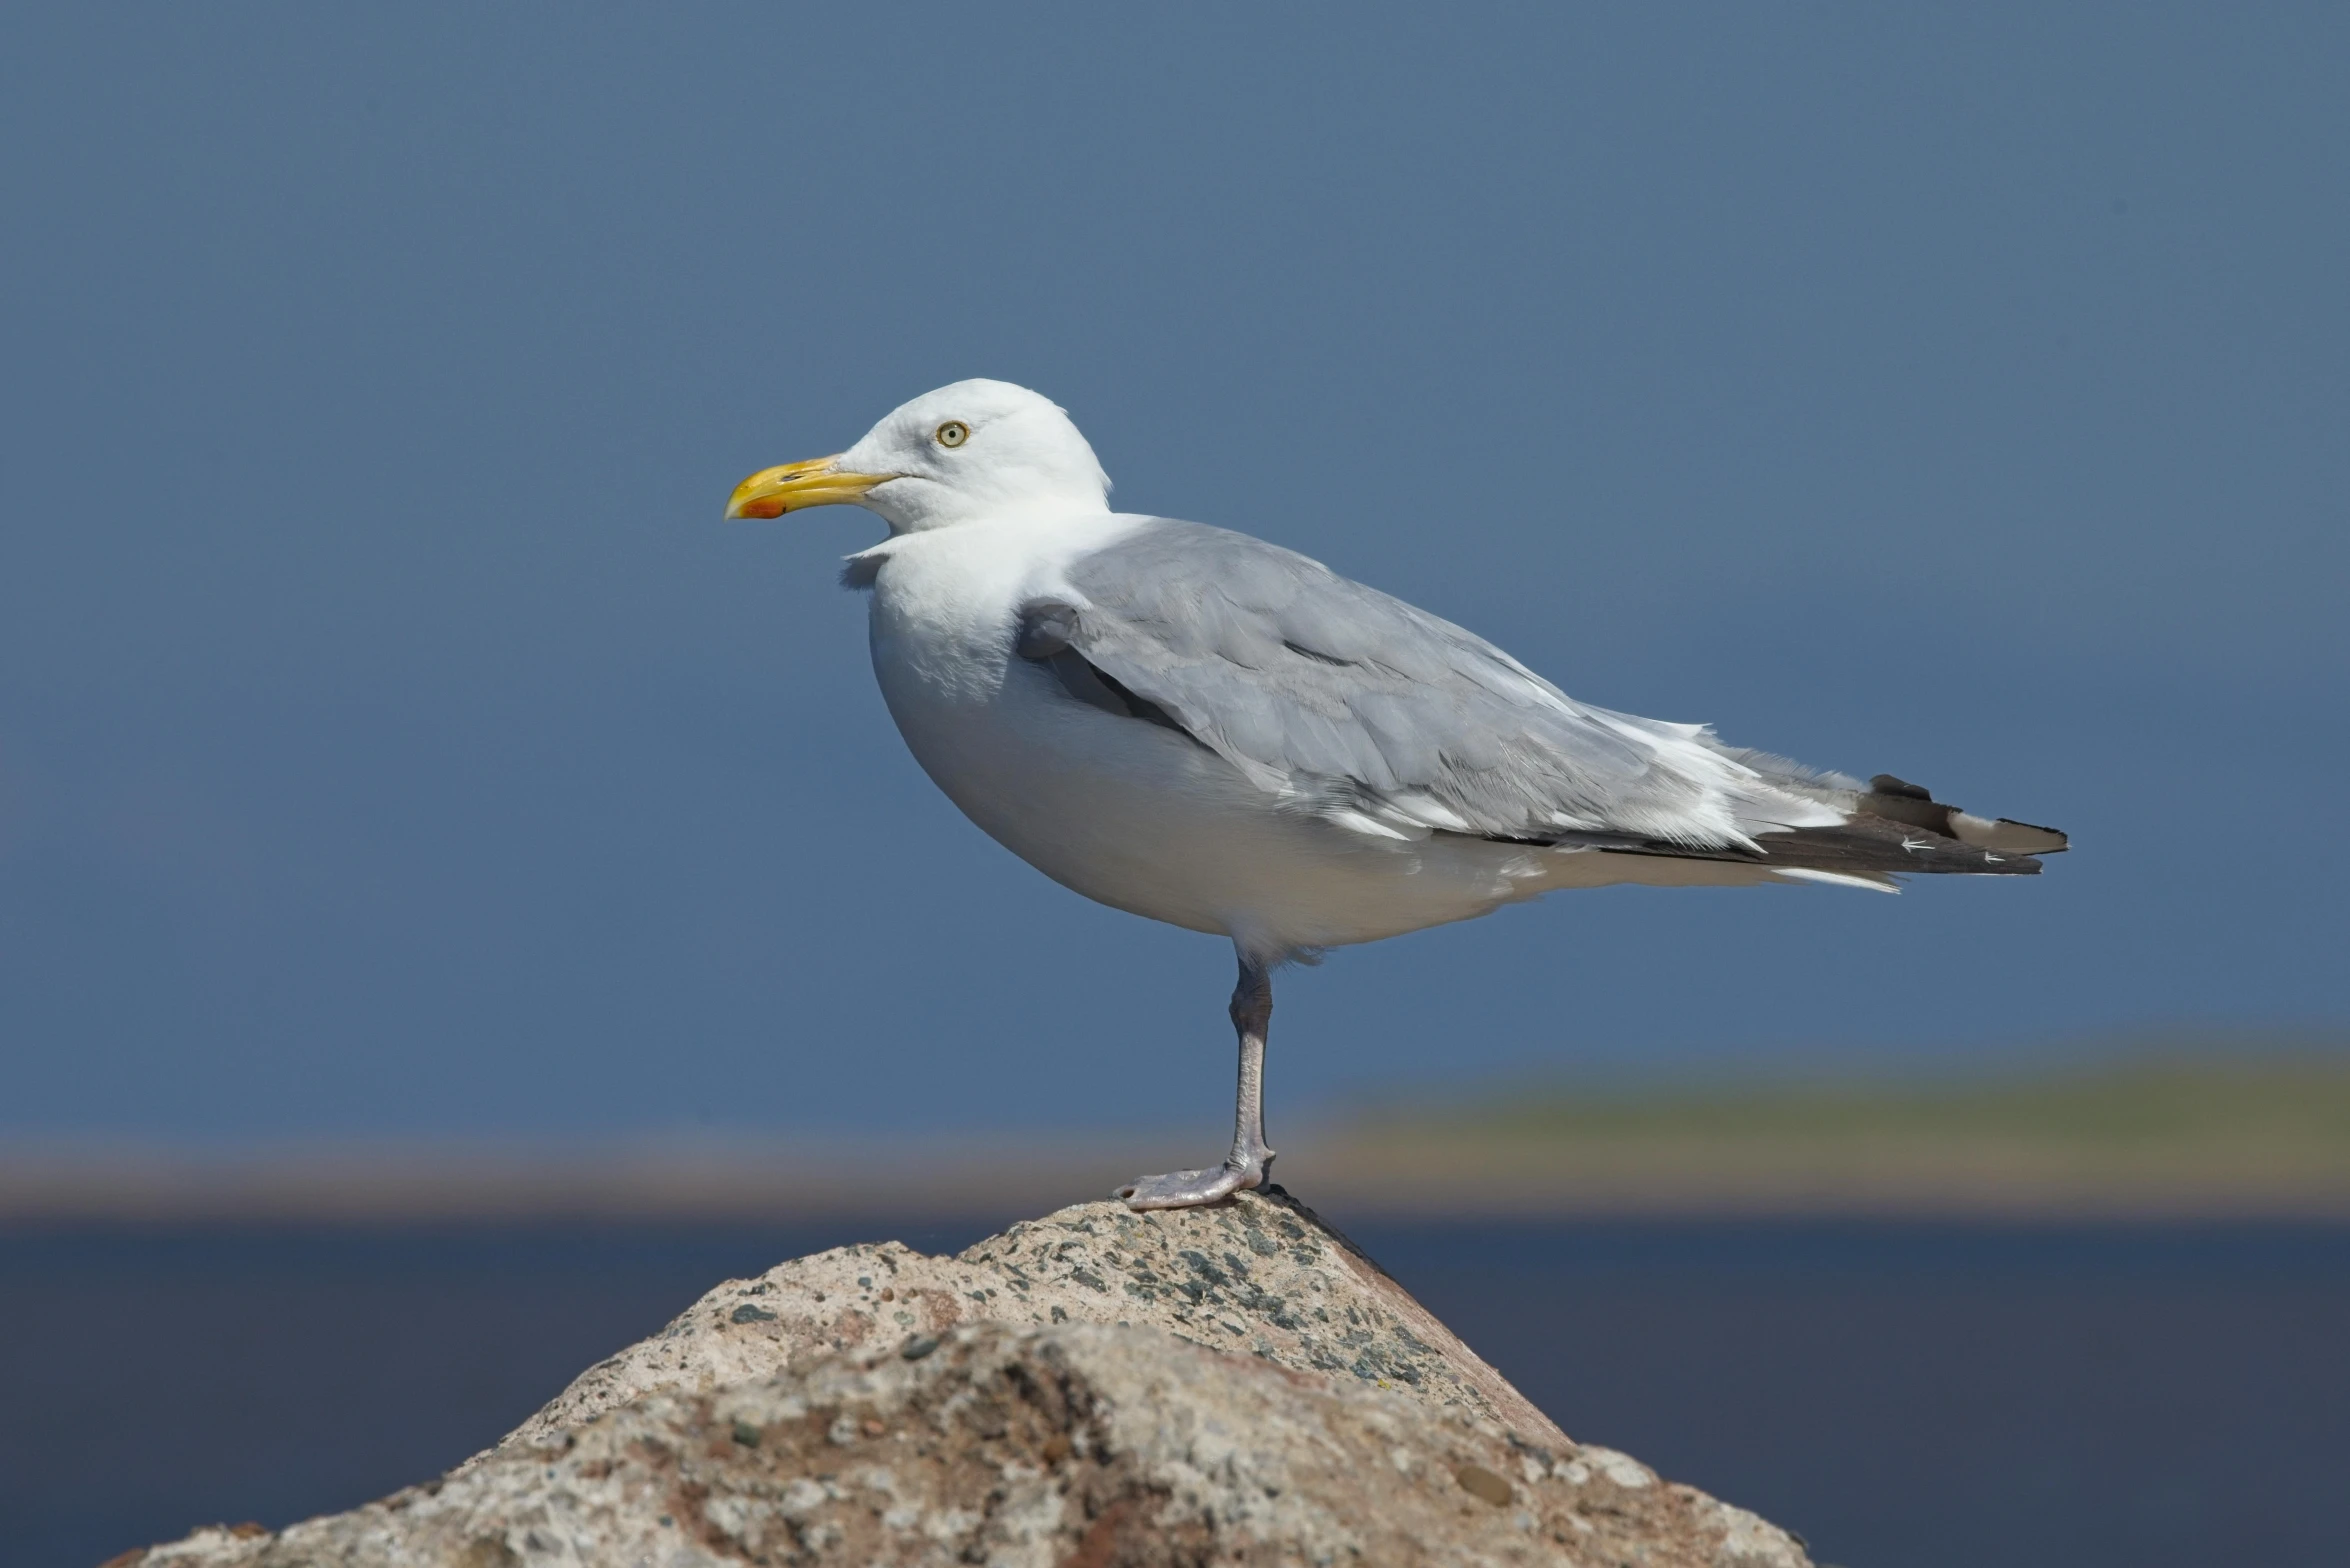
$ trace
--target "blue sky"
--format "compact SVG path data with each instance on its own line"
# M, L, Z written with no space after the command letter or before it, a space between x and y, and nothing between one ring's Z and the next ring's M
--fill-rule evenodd
M19 8L0 27L0 398L0 1133L213 1137L1220 1122L1230 1073L1222 945L1083 903L983 839L919 775L883 713L834 563L877 527L849 508L721 527L725 493L749 469L838 449L899 400L970 374L1029 383L1067 406L1103 455L1124 506L1253 530L1485 632L1580 696L2073 831L2080 847L2036 883L1922 883L1898 900L1815 890L1577 894L1335 957L1282 983L1271 1080L1277 1118L1386 1084L1628 1064L1764 1066L1822 1049L1907 1061L2177 1023L2331 1029L2350 1023L2338 793L2350 766L2350 289L2350 17L2334 8L1627 6L1623 7L779 7Z

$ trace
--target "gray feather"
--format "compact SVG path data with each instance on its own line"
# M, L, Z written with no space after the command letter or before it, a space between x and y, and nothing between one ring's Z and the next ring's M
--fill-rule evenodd
M1068 581L1085 600L1071 644L1094 666L1260 782L1297 791L1309 809L1350 810L1412 794L1428 798L1478 834L1522 838L1554 836L1565 826L1604 828L1623 821L1668 822L1703 791L1634 720L1575 703L1482 638L1293 553L1234 532L1155 519L1135 533L1072 563Z
M1968 815L1887 774L1869 784L1715 741L1708 732L1581 705L1479 636L1275 545L1204 525L1157 519L1072 563L1066 576L1084 606L1040 599L1023 612L1019 652L1052 663L1074 697L1178 728L1302 810L1360 814L1407 832L1460 831L1498 839L1645 854L1694 855L1836 871L2036 871L2028 854L2065 848L2061 833ZM1693 821L1724 792L1724 779L1739 780L1734 831Z

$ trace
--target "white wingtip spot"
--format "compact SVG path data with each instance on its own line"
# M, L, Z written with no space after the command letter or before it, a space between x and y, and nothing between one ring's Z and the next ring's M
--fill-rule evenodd
M1380 822L1359 812L1349 810L1332 813L1327 819L1336 824L1357 832L1402 841L1410 841L1413 835Z
M1838 873L1810 868L1773 867L1770 875L1783 880L1822 885L1849 887L1898 895L1900 887L1890 881L1862 875Z

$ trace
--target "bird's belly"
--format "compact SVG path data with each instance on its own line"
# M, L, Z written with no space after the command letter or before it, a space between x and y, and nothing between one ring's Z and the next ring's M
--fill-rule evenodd
M1416 843L1372 838L1301 813L1286 811L1222 759L1175 730L1102 711L1068 696L1046 668L1023 661L927 657L877 628L873 659L886 702L913 754L938 786L983 830L1054 880L1104 904L1191 929L1229 936L1268 956L1366 941L1477 915L1537 890L1535 857L1520 848L1442 837Z

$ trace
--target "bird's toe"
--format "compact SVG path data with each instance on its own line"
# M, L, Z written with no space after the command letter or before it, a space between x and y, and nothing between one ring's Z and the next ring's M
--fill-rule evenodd
M1137 1211L1197 1206L1220 1201L1239 1189L1257 1186L1263 1177L1260 1169L1236 1169L1227 1164L1208 1169L1190 1170L1141 1177L1116 1189L1113 1195Z

